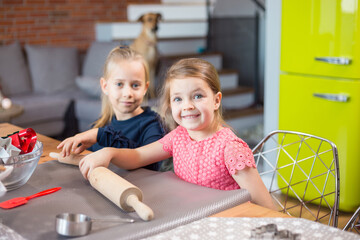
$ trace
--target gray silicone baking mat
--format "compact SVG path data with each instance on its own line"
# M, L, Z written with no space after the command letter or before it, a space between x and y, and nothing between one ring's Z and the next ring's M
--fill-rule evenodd
M151 236L208 216L250 200L250 195L246 189L224 191L203 187L183 181L172 172L156 172L144 169L129 171L112 169L124 178L141 189L144 197L143 202L149 206L154 211L155 217L152 221L146 222L140 219L135 212L129 213L123 211L92 187L81 175L78 167L62 164L55 160L39 165L27 184L16 190L10 191L0 198L0 202L11 198L31 195L49 188L62 187L60 191L44 196L32 199L25 205L9 210L0 209L0 216L2 223L15 231L27 239L66 239L55 232L55 216L60 213L68 212L73 213L82 213L94 218L105 218L130 217L137 219L135 223L116 224L112 223L93 223L92 231L86 236L76 239L138 239Z

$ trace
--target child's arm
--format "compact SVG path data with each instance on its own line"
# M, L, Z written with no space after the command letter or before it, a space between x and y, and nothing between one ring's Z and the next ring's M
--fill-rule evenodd
M152 143L145 146L133 149L104 148L93 153L87 155L81 160L79 164L80 170L86 180L90 171L95 168L101 166L108 167L110 162L123 169L134 169L148 165L162 160L170 157L171 155L163 149L163 144L158 141Z
M236 139L227 142L224 153L225 163L229 171L229 172L240 187L248 190L251 195L252 201L257 204L271 209L276 210L271 197L258 172L256 166L254 158L251 150L245 142L240 139Z
M89 147L96 143L97 139L98 128L94 128L84 132L74 135L76 136L70 137L61 142L57 147L57 149L61 149L62 147L62 151L59 154L63 157L69 156L72 153L77 154L81 153Z
M236 174L232 175L232 176L241 188L247 189L250 193L253 202L259 205L275 210L277 210L268 191L265 186L256 168L249 167L245 167L244 169L236 171Z

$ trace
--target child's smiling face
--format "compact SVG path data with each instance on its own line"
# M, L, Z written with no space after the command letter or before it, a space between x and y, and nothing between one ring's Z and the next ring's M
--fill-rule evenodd
M145 71L143 66L140 61L125 61L121 61L112 63L110 74L108 79L104 80L102 77L101 83L103 92L107 95L110 102L114 111L117 120L125 120L135 116L142 113L141 104L146 93L148 87L148 83L145 83Z
M221 93L214 94L207 83L203 79L190 77L183 79L173 79L170 84L170 103L173 119L180 125L184 127L189 131L199 131L212 132L213 123L215 114L215 110L219 108L221 100Z

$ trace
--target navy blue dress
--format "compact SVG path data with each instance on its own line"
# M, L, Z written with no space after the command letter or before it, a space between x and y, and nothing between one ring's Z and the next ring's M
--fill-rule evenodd
M134 117L127 120L120 121L116 120L115 115L109 125L98 129L97 142L87 150L96 151L105 147L126 148L130 148L132 149L146 145L156 141L160 139L165 135L165 131L161 123L159 115L148 107L144 107L144 112ZM161 161L144 167L145 168L158 171L161 165Z

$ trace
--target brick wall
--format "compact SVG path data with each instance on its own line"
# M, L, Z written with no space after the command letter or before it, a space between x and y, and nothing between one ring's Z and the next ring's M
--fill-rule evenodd
M14 40L18 40L22 44L35 44L59 46L71 46L76 47L80 50L85 50L95 38L95 23L103 21L127 21L127 15L126 8L128 3L158 3L162 0L0 0L0 45L12 43Z

